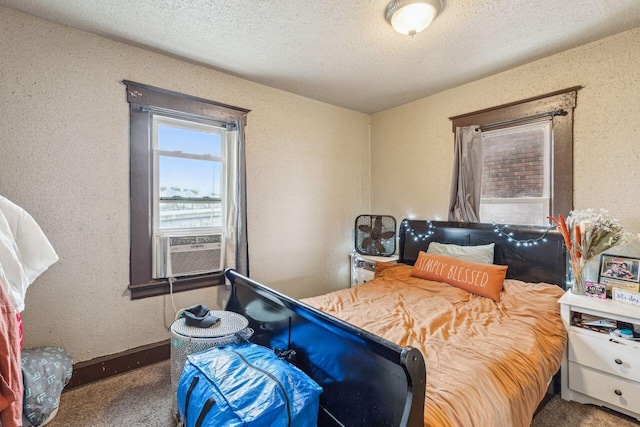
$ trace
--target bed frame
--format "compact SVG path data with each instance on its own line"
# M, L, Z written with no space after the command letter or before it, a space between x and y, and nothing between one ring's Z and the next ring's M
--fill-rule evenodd
M423 426L426 371L423 357L417 349L410 347L403 348L271 289L231 270L224 272L231 285L231 293L226 309L244 315L255 332L251 341L272 348L295 351L296 357L293 363L313 378L324 390L320 397L319 426L371 427L376 426ZM439 222L409 220L400 227L400 262L413 265L420 250L426 250L431 241L464 245L477 245L495 243L495 264L508 265L507 277L530 282L547 282L565 288L567 276L567 259L561 235L553 229L545 235L546 241L533 246L518 246L496 232L492 224ZM547 228L526 226L510 226L508 230L519 240L538 239ZM434 233L426 239L415 239L412 233L423 234L430 230Z

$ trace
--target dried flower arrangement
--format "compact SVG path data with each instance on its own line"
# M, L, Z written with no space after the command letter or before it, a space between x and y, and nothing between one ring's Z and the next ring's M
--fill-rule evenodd
M627 239L628 233L623 232L623 228L617 219L611 217L606 209L597 210L591 209L571 211L566 219L560 214L557 218L549 217L563 236L565 244L569 253L573 272L574 280L573 292L584 294L584 279L582 275L583 268L587 261Z

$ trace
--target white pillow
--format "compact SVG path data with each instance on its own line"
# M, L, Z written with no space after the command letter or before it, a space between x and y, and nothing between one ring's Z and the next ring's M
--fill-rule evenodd
M487 264L493 264L494 256L494 243L485 245L469 246L463 246L452 244L446 244L434 242L431 242L426 253L433 254L437 254L449 256L468 261Z

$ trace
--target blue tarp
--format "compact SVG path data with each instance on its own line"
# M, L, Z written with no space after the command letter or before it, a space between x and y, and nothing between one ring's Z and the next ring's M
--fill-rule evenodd
M186 427L233 426L248 426L299 427L316 426L319 407L319 398L322 388L303 372L289 363L278 358L270 349L250 343L240 343L211 348L206 351L188 356L177 391L177 400L181 417Z

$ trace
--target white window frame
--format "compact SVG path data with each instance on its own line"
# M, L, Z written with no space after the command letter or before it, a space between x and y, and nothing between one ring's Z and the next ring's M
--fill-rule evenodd
M544 139L543 156L543 195L539 197L498 198L490 198L481 196L480 204L520 204L528 204L538 201L544 201L544 212L542 220L542 224L549 224L546 218L550 215L552 203L551 196L553 193L553 126L550 120L537 122L503 128L490 131L486 131L482 133L483 143L485 138L500 136L509 134L538 129L543 130ZM481 221L486 221L486 218L481 218Z
M227 141L225 128L193 120L187 120L153 114L151 138L153 158L153 205L152 209L153 215L153 234L199 234L224 232L226 225L227 195ZM170 157L209 161L221 163L221 226L166 228L160 230L160 210L159 155ZM160 125L207 133L220 135L220 156L193 154L180 151L167 151L158 149L158 129Z

